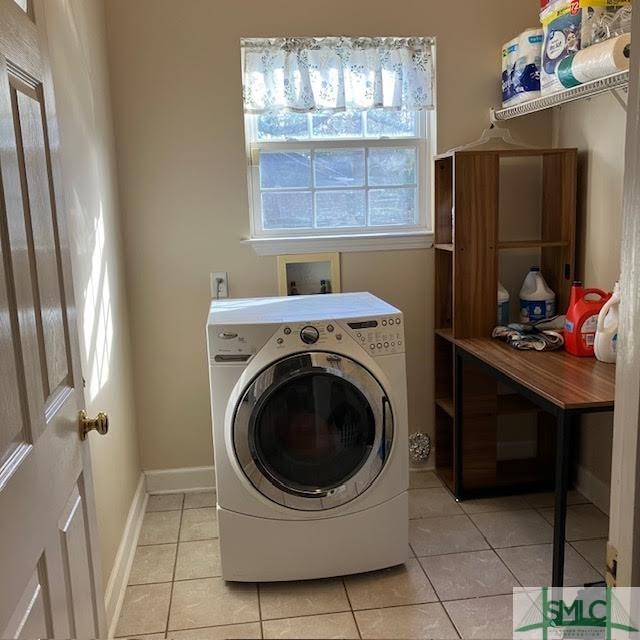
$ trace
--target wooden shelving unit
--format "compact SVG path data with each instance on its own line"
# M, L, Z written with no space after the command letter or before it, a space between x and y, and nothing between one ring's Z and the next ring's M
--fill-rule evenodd
M435 162L435 338L434 349L436 469L441 478L457 493L453 475L454 429L453 338L489 337L496 323L498 280L522 283L530 264L538 263L546 280L555 293L559 312L567 308L574 271L577 151L573 149L510 149L485 151L462 151L437 156ZM464 390L463 486L466 494L512 490L523 487L540 488L553 482L552 439L553 421L529 401L502 388L483 372L468 365L464 373ZM502 459L498 452L499 435L505 431L516 433L524 415L530 415L535 429L536 451L529 459ZM512 320L516 320L518 291L513 284L510 291L512 302Z

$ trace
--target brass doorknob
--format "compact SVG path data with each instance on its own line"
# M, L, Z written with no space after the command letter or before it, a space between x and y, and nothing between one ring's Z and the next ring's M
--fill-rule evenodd
M108 414L100 412L95 418L88 418L85 410L81 410L79 416L79 427L80 439L84 441L87 437L87 434L92 430L96 430L100 435L104 435L108 433L109 425Z

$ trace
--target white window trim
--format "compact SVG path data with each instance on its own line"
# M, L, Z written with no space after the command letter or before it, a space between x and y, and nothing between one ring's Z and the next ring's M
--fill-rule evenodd
M419 137L337 139L333 140L295 140L264 142L252 142L256 137L253 130L255 119L250 115L245 113L245 131L252 135L245 136L248 173L248 192L250 215L250 238L242 240L261 256L331 251L346 252L429 248L433 246L433 184L432 165L436 147L435 135L436 129L435 110L419 113ZM391 225L384 227L350 230L346 228L327 230L326 234L309 233L309 229L262 231L259 218L261 211L256 199L260 194L257 155L261 149L273 150L298 148L327 149L345 147L399 147L404 143L418 150L417 171L422 180L418 179L418 200L419 222L412 226Z

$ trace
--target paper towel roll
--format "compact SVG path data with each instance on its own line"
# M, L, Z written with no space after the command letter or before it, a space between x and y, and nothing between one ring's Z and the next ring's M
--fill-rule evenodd
M630 46L631 38L630 34L625 34L599 43L564 58L559 64L557 70L558 79L565 88L569 88L613 74L617 72L629 69L630 55Z

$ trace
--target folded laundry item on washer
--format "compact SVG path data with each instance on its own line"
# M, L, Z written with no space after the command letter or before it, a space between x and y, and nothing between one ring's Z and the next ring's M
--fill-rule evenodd
M561 349L564 345L564 337L561 331L556 330L555 325L553 321L544 321L540 323L529 325L514 323L507 326L499 326L495 327L492 333L492 337L504 341L511 346L520 350L527 350L548 351Z

